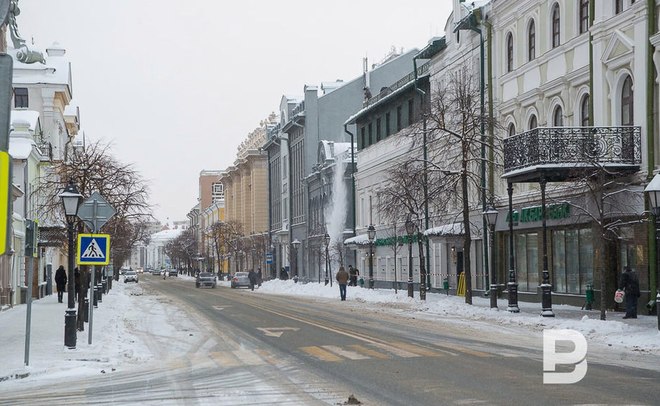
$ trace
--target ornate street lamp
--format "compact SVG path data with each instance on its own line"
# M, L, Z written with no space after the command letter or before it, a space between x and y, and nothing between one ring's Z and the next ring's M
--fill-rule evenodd
M294 272L292 276L294 278L298 276L298 248L300 247L301 243L298 239L296 239L291 243L293 248L294 266Z
M73 180L69 180L68 184L62 193L59 194L63 205L67 223L68 251L68 307L65 313L65 346L71 349L76 348L77 337L76 326L75 293L75 276L74 271L75 265L74 228L74 224L76 220L78 209L83 197L78 191L76 186L73 182Z
M327 286L330 281L329 274L329 249L330 237L328 233L327 232L324 236L325 248L325 286L326 284Z
M514 216L512 199L513 193L513 184L508 182L507 190L508 196L509 216L508 214L509 234L509 273L507 285L508 295L508 302L507 311L514 313L520 312L517 299L517 293L518 285L516 279L514 248L513 219Z
M373 246L375 238L376 232L374 225L370 224L367 231L369 242L369 288L372 289L374 288L373 267Z
M412 246L412 238L415 231L415 225L413 221L409 217L405 223L405 227L408 238L409 263L408 266L408 297L414 297L413 282L413 272L412 267L413 269Z
M497 298L498 294L497 277L497 273L494 266L494 247L493 249L495 227L498 215L498 211L490 205L483 214L483 215L489 227L489 245L490 259L489 257L490 265L489 269L490 271L490 305L491 309L497 309Z
M659 255L657 247L659 246L657 242L660 238L659 230L660 224L659 220L660 216L660 174L656 174L649 184L647 186L644 191L648 196L655 224L654 226L656 238L655 250L656 260L656 270L657 274L656 281L656 311L658 318L658 330L660 330L660 263L658 263Z

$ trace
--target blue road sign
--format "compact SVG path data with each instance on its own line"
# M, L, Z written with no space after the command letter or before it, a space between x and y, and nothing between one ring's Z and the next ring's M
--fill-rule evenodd
M272 264L273 262L273 257L272 253L266 253L266 264Z
M82 265L108 265L110 258L110 235L106 234L78 234L77 260L77 264Z

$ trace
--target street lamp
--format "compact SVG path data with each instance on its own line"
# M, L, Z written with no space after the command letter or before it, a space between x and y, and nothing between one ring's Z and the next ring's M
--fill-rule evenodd
M65 313L65 346L71 349L75 349L77 340L76 323L75 296L75 277L74 273L75 263L74 254L75 256L74 245L74 224L76 220L78 209L83 197L78 191L71 178L68 184L62 193L59 194L63 205L67 223L68 251L68 307Z
M329 249L330 237L328 233L327 232L324 236L325 248L325 284L326 286L330 282L329 277Z
M298 239L294 239L296 240L292 241L292 245L294 252L293 251L294 255L293 254L294 260L294 272L293 277L297 277L299 272L298 271L298 248L300 247L301 243Z
M408 266L408 297L414 297L413 282L413 274L412 267L413 269L412 248L412 237L415 231L415 225L413 221L409 217L405 223L405 227L408 238L409 263Z
M495 227L498 215L498 211L490 205L483 214L486 221L489 227L489 240L488 244L490 249L490 267L486 269L490 269L490 305L491 309L497 309L497 298L498 294L497 277L497 273L495 270L493 258L494 251L493 246Z
M660 236L658 232L660 212L660 174L656 174L649 184L647 186L644 191L648 196L654 218L655 226L654 224L656 239L655 249L656 261L656 270L657 274L656 279L656 311L658 318L658 330L660 330L660 266L658 263L658 240Z
M374 225L370 224L367 231L369 242L369 288L372 289L374 288L373 267L373 246L375 238L376 232Z

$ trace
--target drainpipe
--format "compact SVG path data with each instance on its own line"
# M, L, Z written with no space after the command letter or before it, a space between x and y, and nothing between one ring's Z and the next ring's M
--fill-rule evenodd
M646 57L647 61L646 89L647 95L646 115L647 139L647 181L651 181L655 167L655 148L654 135L655 131L654 112L654 107L655 99L654 95L655 77L652 73L655 69L653 58L655 47L648 41L647 43L648 49ZM657 250L649 249L649 285L651 293L651 299L656 296L658 292L657 267ZM656 34L656 5L655 0L647 0L647 13L648 19L647 23L648 39L652 36ZM648 234L647 238L649 247L655 247L657 243L655 225L657 220L654 215L650 220L647 228ZM656 303L656 309L660 315L660 303ZM650 209L646 200L645 205L645 209L653 213Z
M422 112L423 136L423 166L424 170L423 179L424 206L425 216L425 230L429 230L429 216L428 193L428 173L427 169L428 163L427 132L427 121L426 114L424 111L424 105L426 93L417 86L418 75L417 66L417 56L413 57L414 77L414 88L416 92L420 94L420 111ZM427 289L431 287L430 278L430 252L429 239L427 238L425 242L426 255L425 258L425 272Z
M351 179L352 197L351 201L352 209L352 226L353 236L357 235L356 234L356 206L355 202L356 198L355 193L355 177L354 138L354 134L349 131L346 124L344 124L344 132L350 135L351 149Z

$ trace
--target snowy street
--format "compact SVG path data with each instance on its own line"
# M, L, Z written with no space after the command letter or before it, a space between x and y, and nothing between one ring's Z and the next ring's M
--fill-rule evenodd
M215 289L196 289L192 278L183 276L166 280L145 274L138 284L116 283L94 313L92 344L88 344L88 330L79 333L75 351L63 348L64 306L53 296L33 302L30 366L24 367L24 333L26 305L0 312L0 343L7 357L0 371L0 404L166 403L170 404L343 404L351 394L365 404L427 404L473 402L500 404L536 396L539 404L556 404L561 399L577 402L652 404L650 381L657 376L660 366L650 361L660 355L660 334L654 329L656 318L645 315L636 320L621 320L621 314L608 314L610 321L597 321L598 313L557 305L555 319L540 318L535 304L521 303L521 315L488 309L488 299L476 298L474 307L463 304L461 298L434 293L425 303L407 298L405 292L348 288L348 302L338 301L338 288L315 283L296 284L291 281L269 281L254 291L230 289L224 281ZM568 328L582 332L587 337L589 370L583 381L572 385L542 385L542 328ZM505 300L500 299L500 309L505 309Z

